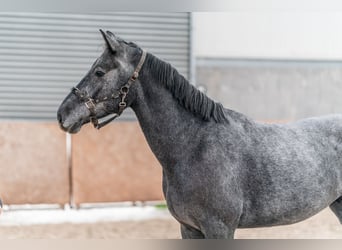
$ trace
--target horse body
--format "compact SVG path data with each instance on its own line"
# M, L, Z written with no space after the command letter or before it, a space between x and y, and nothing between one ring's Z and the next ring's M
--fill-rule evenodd
M293 223L307 218L329 206L341 221L342 215L342 139L342 116L338 115L307 119L297 122L282 125L258 123L237 112L224 108L207 97L184 79L173 67L148 53L137 82L132 85L123 98L135 113L149 145L163 167L163 189L169 210L180 223L183 238L233 238L235 229L242 228L280 225ZM140 48L117 39L111 33L103 34L108 48L77 87L78 91L86 90L88 100L100 96L109 96L111 92L122 87L123 79L128 79L141 54ZM78 132L82 124L89 122L90 113L76 96L70 94L62 104L58 112L58 118L62 129L72 133ZM115 113L118 109L118 100L114 99L107 103L94 104L93 115L103 116L107 113Z
M197 230L202 230L206 221L215 221L215 217L221 218L225 224L234 222L234 227L242 228L279 225L294 223L310 217L331 204L342 195L342 116L331 116L307 119L298 122L282 125L257 123L234 111L226 109L227 122L220 123L204 121L200 118L189 114L159 82L145 81L143 75L141 87L148 89L139 94L144 103L138 101L132 107L136 113L149 145L163 167L163 189L170 211L178 221ZM153 116L146 115L146 110Z
M239 226L244 227L269 226L294 223L310 217L331 204L342 195L342 168L341 164L342 146L342 116L332 116L318 119L309 119L286 125L256 125L257 134L248 135L256 140L255 144L242 152L246 153L246 158L242 160L244 170L238 183L248 186L242 187L245 195L244 206L244 211L241 216Z

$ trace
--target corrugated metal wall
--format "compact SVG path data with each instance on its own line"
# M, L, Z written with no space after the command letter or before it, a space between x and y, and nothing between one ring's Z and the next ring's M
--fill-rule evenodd
M189 78L190 74L190 13L121 13L70 14L48 13L0 13L0 119L45 120L55 120L57 108L72 86L76 85L90 68L93 62L100 54L103 48L103 42L98 28L108 29L128 41L133 41L150 52L171 63L185 76Z

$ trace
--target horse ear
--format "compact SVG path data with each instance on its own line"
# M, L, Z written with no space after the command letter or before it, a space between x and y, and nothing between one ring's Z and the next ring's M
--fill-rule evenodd
M114 35L115 34L110 31L106 31L106 33L108 36L113 38L116 39L116 36Z
M107 32L106 34L101 28L100 31L105 41L107 46L110 50L113 54L114 53L118 50L119 44L116 40L116 39L113 33L112 33L108 31Z

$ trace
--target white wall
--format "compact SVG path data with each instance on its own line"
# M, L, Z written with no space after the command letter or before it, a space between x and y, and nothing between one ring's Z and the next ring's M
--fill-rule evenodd
M233 57L242 58L297 59L330 60L342 60L342 12L305 12L301 11L293 12L272 12L261 11L257 12L201 12L193 13L194 37L194 53L196 57Z

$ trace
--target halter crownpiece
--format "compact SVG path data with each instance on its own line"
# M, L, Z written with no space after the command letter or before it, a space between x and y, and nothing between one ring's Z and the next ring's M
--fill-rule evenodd
M101 99L95 99L90 96L87 92L83 92L76 87L72 87L72 93L76 95L81 101L83 101L90 113L90 121L95 128L99 129L106 125L121 115L124 110L127 106L127 104L125 100L129 92L130 87L136 80L139 76L140 71L143 65L146 58L146 51L142 49L142 55L139 62L132 75L128 80L126 84L124 85L118 90L110 95L105 97ZM109 114L113 116L100 122L96 115L96 104L115 99L120 98L122 99L119 103L119 109L118 113Z

